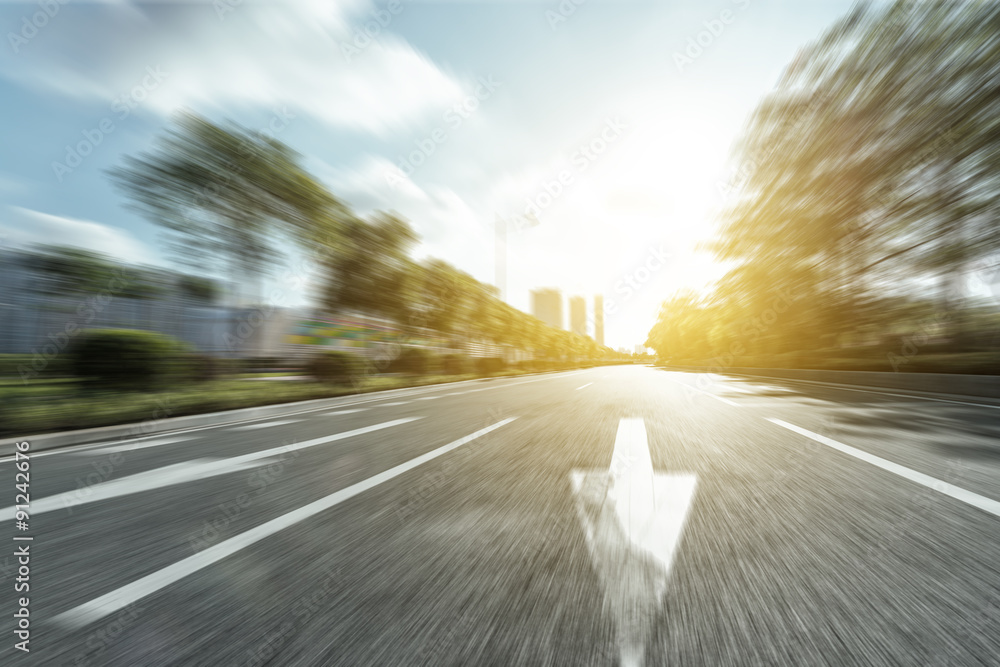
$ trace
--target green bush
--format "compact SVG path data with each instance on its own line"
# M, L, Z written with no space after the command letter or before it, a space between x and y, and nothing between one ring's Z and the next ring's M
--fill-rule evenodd
M195 352L187 354L187 360L190 371L190 378L198 382L220 379L237 374L241 369L241 360L214 356Z
M263 356L265 357L252 357L241 360L245 372L252 373L259 373L281 371L295 369L296 365L294 362L278 357Z
M480 357L476 359L476 372L482 375L488 375L503 371L506 367L506 363L504 359L499 357Z
M190 353L183 343L167 335L148 331L121 329L95 329L82 332L70 344L67 354L72 374L90 388L107 388L139 390L157 389L167 384L189 378L191 369Z
M441 360L441 369L444 375L462 375L470 373L472 366L468 356L457 354L447 354Z
M431 363L430 352L420 348L407 348L401 351L399 356L390 363L389 368L389 372L409 374L410 375L424 375L429 371Z
M25 382L35 379L47 379L69 375L70 371L65 354L47 354L51 351L42 346L35 354L8 354L0 355L0 377L5 377L17 378Z
M365 360L359 356L348 352L338 351L324 351L311 358L306 366L307 373L317 380L323 382L346 385L351 383L364 374L366 366Z

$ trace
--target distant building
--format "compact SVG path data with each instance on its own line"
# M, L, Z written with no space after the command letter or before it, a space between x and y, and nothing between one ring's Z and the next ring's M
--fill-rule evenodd
M575 334L583 336L587 336L586 299L581 296L575 296L570 298L569 302L570 316L570 330Z
M549 288L542 288L531 291L531 309L532 315L549 326L559 329L564 329L563 318L562 293L557 289Z
M637 355L642 355L646 354L646 349L644 345L638 344L636 344L634 349L634 353Z
M596 295L594 298L594 328L595 332L594 339L599 346L604 346L604 320L603 297L602 295Z
M495 276L495 284L499 291L499 296L500 300L505 301L507 297L507 221L498 215L495 222L495 256L494 260Z

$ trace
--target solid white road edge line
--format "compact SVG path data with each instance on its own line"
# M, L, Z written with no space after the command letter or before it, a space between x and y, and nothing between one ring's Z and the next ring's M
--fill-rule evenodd
M769 418L771 422L792 431L909 480L1000 517L1000 502L988 498L903 466L821 435L777 419Z
M398 476L447 453L517 419L508 418L381 473L327 496L204 550L84 604L78 606L56 616L52 621L65 628L76 629L101 619L116 611L282 530L335 506L363 492Z

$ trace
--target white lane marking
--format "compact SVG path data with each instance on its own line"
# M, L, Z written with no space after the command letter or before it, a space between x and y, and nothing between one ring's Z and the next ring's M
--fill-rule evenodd
M1000 517L1000 502L980 495L911 469L824 436L777 419L769 418L771 422L792 431L909 480Z
M821 386L834 387L846 391L852 391L880 395L957 404L996 409L1000 409L1000 405L996 405L946 399L910 394L901 394L873 389L862 389L837 383L785 378L766 378L770 380L776 380L780 379L792 382L803 383ZM786 388L767 385L762 385L771 390L779 390L792 391ZM752 376L739 374L740 377L748 378L752 380L760 380L761 376Z
M266 428L298 422L303 420L284 420L236 426L229 430L250 430Z
M420 397L414 400L430 401L428 400L436 400L440 398L440 396L428 396L426 397Z
M577 388L576 389L576 390L580 390L592 385L594 383L588 383L584 385Z
M115 497L187 481L173 472L186 464L177 464L139 474L148 475L154 480L156 473L162 473L169 482L152 486L149 481L144 485L122 484L127 478L100 483L83 490L79 489L33 501L31 505L31 514L36 515L63 507L68 508L105 499L105 497ZM213 461L211 467L203 470L219 470L211 474L222 474L243 469L246 464L303 449L415 421L423 417L413 417L395 420L301 442L230 458ZM0 520L9 520L15 517L15 506L0 510ZM97 490L101 487L110 487L116 491L114 495L106 496L107 491Z
M205 458L174 464L96 484L77 491L44 498L31 502L31 515L38 515L64 508L68 509L77 506L174 485L181 484L257 467L273 461L273 457L234 464L226 459L215 459ZM15 507L0 510L0 520L9 520L15 517Z
M326 413L324 413L324 416L334 416L338 415L351 414L361 412L367 410L367 408L359 408L357 409L340 410Z
M723 397L713 394L704 391L705 394L718 400L728 405L735 407L739 407L740 405Z
M713 398L734 407L740 407L738 404L715 394L708 392L671 378L673 382L686 388Z
M517 419L508 418L362 481L226 540L93 600L61 613L52 620L64 628L79 628L101 619L118 610L282 530L335 506L359 494L445 454Z
M658 474L653 471L644 421L640 419L620 419L610 471L571 471L571 483L578 513L595 568L616 623L621 666L641 667L646 646L666 588L672 563L695 492L696 478L694 474Z
M444 394L444 396L458 396L468 392L451 392L453 393Z
M95 448L82 451L75 451L70 453L77 456L86 455L106 454L124 452L141 449L188 441L194 439L191 435L184 437L176 437L160 438L151 440L111 446Z
M375 407L390 407L395 406L404 405L410 402L411 401L398 401L400 402L396 402L384 403Z

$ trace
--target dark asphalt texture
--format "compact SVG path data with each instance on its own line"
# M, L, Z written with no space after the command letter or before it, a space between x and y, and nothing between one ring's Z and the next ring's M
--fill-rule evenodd
M408 417L416 421L278 455L221 474L31 515L31 653L14 650L14 546L0 552L0 608L6 620L1 665L306 665L617 665L619 655L615 624L586 544L569 484L571 470L608 470L620 419L643 418L655 472L697 474L697 490L646 649L645 665L892 665L1000 665L1000 518L767 421L776 418L991 499L1000 501L1000 408L976 398L906 396L780 381L697 375L635 365L444 385L391 394L331 399L324 409L258 421L291 423L252 429L227 426L151 436L146 441L177 437L185 440L127 451L114 458L97 444L61 449L31 457L32 502L70 492L85 500L89 482L114 480L206 459L219 461ZM56 616L340 490L511 417L510 423L149 593L132 605L72 630ZM14 504L14 463L0 464L9 506ZM4 519L8 537L16 534L12 520Z

